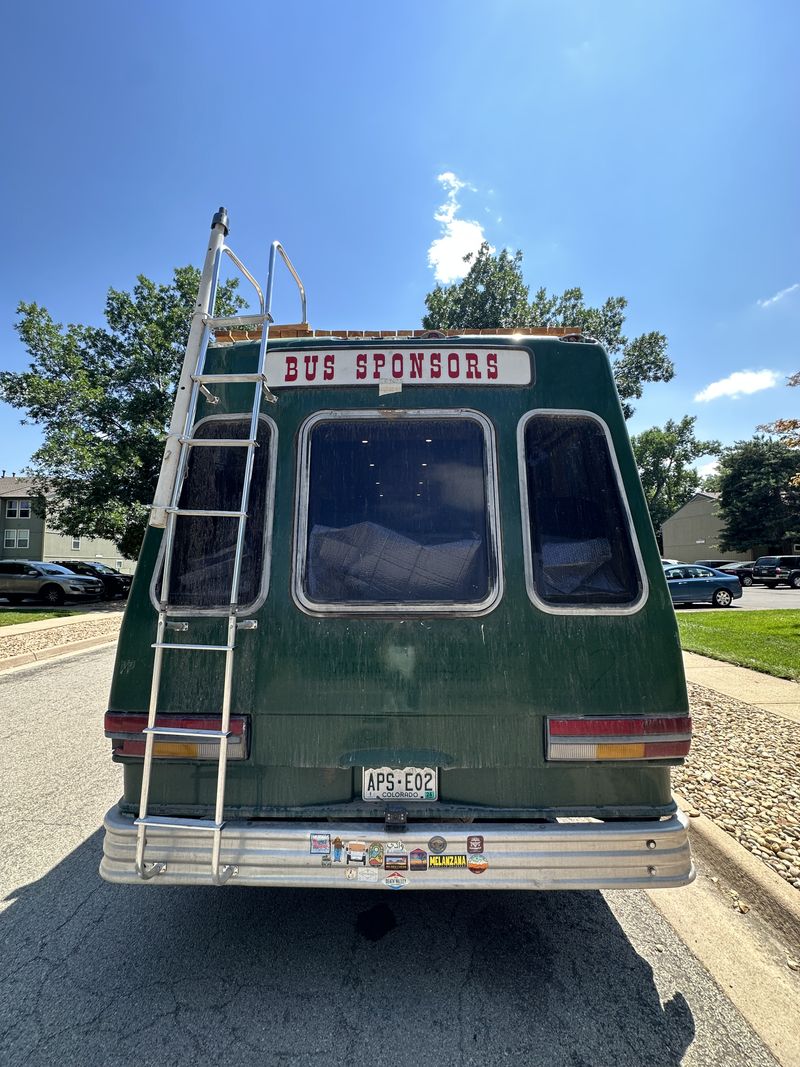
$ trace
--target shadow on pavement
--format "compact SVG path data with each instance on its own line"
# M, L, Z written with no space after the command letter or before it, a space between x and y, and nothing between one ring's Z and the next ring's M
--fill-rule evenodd
M6 957L0 993L6 1064L100 1064L257 1063L482 1064L503 1062L556 1065L679 1064L696 1033L692 1013L680 992L662 1007L650 967L635 951L600 893L434 893L130 887L107 886L97 875L102 836L100 830L48 874L9 897L0 927Z

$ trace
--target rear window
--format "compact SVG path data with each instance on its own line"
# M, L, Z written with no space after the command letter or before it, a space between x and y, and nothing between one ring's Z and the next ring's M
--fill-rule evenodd
M644 584L633 541L629 516L624 500L605 425L592 415L568 412L536 412L524 418L520 426L521 486L528 586L533 601L546 610L634 610L644 595Z
M312 610L345 612L436 611L476 613L490 608L499 596L496 502L492 430L489 423L477 413L424 411L376 418L376 413L330 412L312 416L304 428L300 469L298 539L295 566L295 595L301 605Z
M778 564L778 557L774 556L765 556L758 559L756 565L772 566Z
M193 610L225 611L230 603L238 525L238 518L178 516L176 520L167 601L171 606ZM271 504L274 459L273 434L270 422L262 416L259 423L244 542L238 601L242 611L251 610L254 603L266 593L267 565L268 508ZM240 507L247 452L245 447L192 447L178 507L189 510L238 511ZM201 439L247 439L250 428L250 416L210 417L196 425L194 436Z

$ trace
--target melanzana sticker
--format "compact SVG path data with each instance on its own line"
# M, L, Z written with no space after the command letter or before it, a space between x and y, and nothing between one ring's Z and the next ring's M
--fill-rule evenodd
M334 386L385 386L391 383L406 385L528 385L531 381L530 355L526 350L509 348L493 349L478 347L471 350L443 346L437 349L412 350L370 347L305 350L292 352L272 350L267 352L266 371L268 384L273 387Z
M467 856L463 854L461 855L431 855L428 860L430 869L443 868L467 868Z

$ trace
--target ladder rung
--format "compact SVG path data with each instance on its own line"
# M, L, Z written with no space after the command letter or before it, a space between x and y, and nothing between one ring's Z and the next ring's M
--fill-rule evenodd
M266 382L266 374L254 373L204 374L191 375L193 381L205 384L246 383L255 383Z
M218 317L204 316L204 323L212 330L223 328L231 328L251 326L262 326L269 318L270 322L272 317L264 314L258 314L254 315L228 316Z
M249 447L257 445L257 441L253 439L221 439L188 437L182 436L180 439L181 443L190 447L217 447L221 448L238 447Z
M198 729L175 727L156 726L143 729L142 733L156 736L175 737L189 737L201 739L220 739L231 736L231 732L227 731L208 729Z
M225 652L232 651L236 646L228 645L208 645L181 643L164 642L151 643L151 648L186 650L199 651L216 651Z
M183 509L175 507L168 507L164 509L168 514L174 514L178 516L195 517L237 518L246 517L248 513L243 511L231 511L196 509Z
M199 832L213 832L224 827L224 822L218 823L212 820L158 816L148 816L135 819L135 825L143 825L149 827L153 827L177 829L184 829Z

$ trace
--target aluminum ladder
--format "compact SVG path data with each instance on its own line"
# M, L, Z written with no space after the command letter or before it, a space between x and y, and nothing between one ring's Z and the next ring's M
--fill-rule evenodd
M164 552L152 677L145 742L137 833L135 866L139 877L146 880L166 871L166 862L145 860L148 828L212 835L211 876L214 884L221 885L238 872L235 864L220 865L224 811L227 759L237 627L254 628L255 623L238 618L239 588L262 397L274 403L277 399L268 388L265 370L275 270L279 254L299 288L303 323L308 321L304 286L279 241L271 244L265 292L224 241L229 232L227 211L221 207L212 219L211 236L203 268L172 419L149 524L164 529ZM177 613L168 600L177 519L183 516L238 520L227 620L226 643L213 645L170 642L166 638L169 617ZM155 742L161 738L219 742L214 819L155 816L147 813ZM157 725L159 696L164 654L184 651L225 655L219 729L194 729ZM183 509L178 506L192 448L210 446L220 448L243 448L247 450L239 507L236 511ZM245 382L255 386L248 437L240 439L197 439L192 436L200 395L215 404L216 400L208 386ZM208 374L205 369L208 347L216 329L262 326L256 373ZM256 289L261 311L256 315L213 317L222 257L226 254Z

